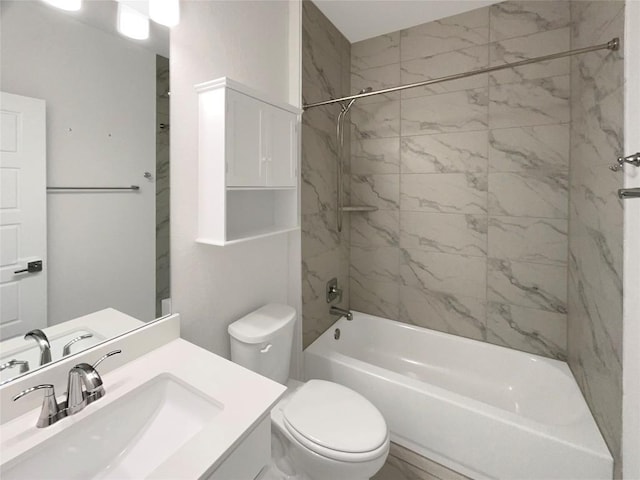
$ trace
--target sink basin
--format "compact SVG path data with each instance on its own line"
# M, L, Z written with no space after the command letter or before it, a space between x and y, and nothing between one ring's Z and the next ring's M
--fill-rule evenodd
M223 405L169 374L162 374L148 381L104 407L100 408L100 402L90 405L81 415L95 408L92 412L25 453L4 465L0 473L2 480L22 479L140 479L146 477L197 434L215 417L223 410ZM69 417L60 421L67 422L75 417Z

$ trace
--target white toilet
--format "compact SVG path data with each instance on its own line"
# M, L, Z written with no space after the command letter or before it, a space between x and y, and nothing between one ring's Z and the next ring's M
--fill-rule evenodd
M231 357L232 361L283 384L289 385L289 390L271 412L272 426L272 439L280 445L280 438L285 440L284 448L293 468L284 478L319 480L368 480L384 465L389 449L389 435L386 423L380 412L365 398L351 389L335 383L322 380L311 380L305 383L288 380L296 311L288 305L268 304L231 324L228 329L231 339Z

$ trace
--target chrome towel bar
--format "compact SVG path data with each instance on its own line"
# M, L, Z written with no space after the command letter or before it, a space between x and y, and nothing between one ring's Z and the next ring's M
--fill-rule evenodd
M129 190L136 191L141 189L138 185L132 185L127 187L47 187L47 191L71 190Z

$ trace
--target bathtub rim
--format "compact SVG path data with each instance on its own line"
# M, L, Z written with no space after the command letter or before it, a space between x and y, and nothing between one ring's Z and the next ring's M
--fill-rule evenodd
M562 360L497 344L475 339L468 337L445 332L438 330L407 323L354 310L349 310L353 315L353 320L359 318L366 317L386 323L390 322L397 324L394 328L400 328L419 332L426 331L433 336L448 339L453 339L458 342L471 345L488 350L493 349L499 349L510 355L515 355L520 354L530 356L545 363L555 364L567 373L570 378L575 382L575 378L569 367L567 362ZM319 336L317 340L339 324L349 324L345 317L340 317ZM306 348L311 347L315 341Z

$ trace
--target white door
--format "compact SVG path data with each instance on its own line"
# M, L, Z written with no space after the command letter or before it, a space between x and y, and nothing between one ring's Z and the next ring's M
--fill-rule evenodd
M46 156L45 101L37 99L0 92L0 338L4 339L17 335L21 335L32 329L45 327L47 310L46 255ZM37 261L42 261L42 270L37 272ZM28 268L30 262L32 271L15 273Z

